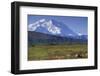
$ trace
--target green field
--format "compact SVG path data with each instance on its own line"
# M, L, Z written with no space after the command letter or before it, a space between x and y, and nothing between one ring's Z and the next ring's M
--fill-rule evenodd
M29 61L36 60L48 60L63 59L72 59L87 58L88 57L88 53L86 52L88 52L87 48L87 44L69 44L71 45L67 44L66 45L64 44L60 45L35 45L28 48L28 59Z

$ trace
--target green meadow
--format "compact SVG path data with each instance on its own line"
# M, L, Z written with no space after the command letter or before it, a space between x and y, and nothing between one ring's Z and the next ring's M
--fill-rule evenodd
M88 56L87 44L85 43L82 44L78 43L76 44L68 44L54 45L38 45L30 46L28 49L28 59L29 61L36 60L50 60L65 59L74 59L87 58Z

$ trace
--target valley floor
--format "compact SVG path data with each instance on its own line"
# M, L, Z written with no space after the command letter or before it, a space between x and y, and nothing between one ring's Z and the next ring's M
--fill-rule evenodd
M87 46L86 42L84 45L84 43L82 44L70 44L56 45L35 45L28 48L28 61L37 60L49 60L64 59L77 59L84 58L88 58L88 53Z

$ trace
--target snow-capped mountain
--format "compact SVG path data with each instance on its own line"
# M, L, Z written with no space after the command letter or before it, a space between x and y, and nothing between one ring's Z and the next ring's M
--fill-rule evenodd
M40 32L47 33L47 30L49 33L56 34L60 34L61 33L61 29L60 28L55 26L52 22L51 20L47 21L44 19L42 19L34 23L29 25L29 31L35 31Z
M71 36L77 36L77 34L71 30L68 26L61 22L55 21L57 20L49 19L41 19L33 23L28 25L28 31L33 31L47 34L60 36L64 37Z
M29 45L36 44L42 44L40 43L45 44L53 44L57 43L55 44L68 43L66 42L71 43L77 42L82 43L86 43L88 39L87 37L89 36L85 35L84 35L80 33L76 34L78 33L73 32L73 30L72 30L65 24L61 22L55 21L57 20L49 19L42 19L40 20L39 20L33 23L28 25L28 41Z

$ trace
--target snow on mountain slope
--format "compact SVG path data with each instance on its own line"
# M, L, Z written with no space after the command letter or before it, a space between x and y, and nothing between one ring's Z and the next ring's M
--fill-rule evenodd
M49 19L41 19L33 23L28 25L28 31L33 31L47 34L55 35L65 37L69 36L69 35L73 36L77 36L77 35L74 31L73 33L73 29L72 31L68 26L61 22L55 21L57 20Z
M44 29L51 33L54 34L60 34L61 32L60 28L55 26L52 22L51 20L47 21L45 19L41 19L41 20L34 22L36 23L30 24L28 29L30 29L27 31L36 31L39 27L46 28ZM42 31L41 30L41 32L42 32Z

